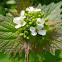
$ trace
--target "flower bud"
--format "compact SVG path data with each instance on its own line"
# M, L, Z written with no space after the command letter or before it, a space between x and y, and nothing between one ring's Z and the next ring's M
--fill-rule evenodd
M23 34L25 33L20 33L21 36L25 35Z
M47 18L45 18L45 20L47 23L49 19Z
M26 35L24 35L24 38L26 38Z
M25 38L28 39L29 39L29 37Z
M24 33L28 33L28 31L24 31Z
M44 16L44 12L40 15L43 16Z
M26 25L26 27L29 27L29 25Z
M41 15L38 15L38 18L41 18Z
M35 19L31 20L34 21L35 21Z
M26 16L29 14L25 13L25 17Z
M31 23L33 22L29 22L29 25L33 24Z
M33 20L35 17L36 16L32 16Z

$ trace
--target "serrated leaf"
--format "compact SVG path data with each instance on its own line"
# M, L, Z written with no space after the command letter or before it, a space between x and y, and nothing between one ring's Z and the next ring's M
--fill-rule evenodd
M14 26L16 25L13 23L13 17L7 16L6 17L2 16L1 15L0 24L0 41L1 45L0 43L0 48L1 52L3 50L5 50L5 52L9 53L7 52L11 53L12 53L12 52L16 54L17 52L20 53L21 51L20 52L21 46L21 39L17 39L18 37L18 33ZM52 20L56 21L58 20L61 21L61 20L60 16L61 18L60 11L61 13L60 7L62 3L62 1L56 4L54 3L52 3L46 6L42 6L42 8L45 13L45 17L46 17ZM52 41L50 38L51 43L46 42L48 43L47 44L49 46L46 46L46 43L45 46L47 47L47 51L48 50L50 49L52 43ZM37 47L39 43L41 46L40 42L37 44L36 43ZM40 50L40 48L36 48L39 50ZM54 17L51 16L55 15L54 16ZM53 50L52 48L53 52L55 49ZM58 14L58 18L57 16ZM50 40L46 40L48 41ZM57 13L57 11L58 11L58 12ZM52 19L52 18L53 18L54 19ZM56 20L56 18L57 18L57 19ZM54 44L54 43L53 42L53 44ZM58 44L58 46L59 46L59 45ZM52 50L50 50L50 51L51 51Z
M43 7L40 3L37 7L37 8L41 8L43 11L44 13L45 11L45 16L43 16L50 19L50 21L61 21L62 21L61 17L62 19L62 13L61 15L62 10L61 5L62 5L62 1L57 3L52 3L48 5L43 5ZM55 52L58 48L58 50L62 50L62 26L60 26L60 22L58 25L54 26L56 28L54 33L50 33L53 34L48 36L52 36L53 40L51 40L51 42L47 45L46 49L52 53L53 54L55 54ZM49 22L53 24L54 24L54 22L52 23L53 22ZM56 29L57 29L57 30L56 31ZM55 41L54 42L54 40L55 40Z
M52 35L54 36L52 36L55 40L60 41L62 41L62 30L58 29L57 28L56 33L55 31Z
M51 20L58 21L62 21L61 16L62 18L62 14L60 14L62 10L61 8L62 2L62 1L56 4L57 3L51 3L48 5L44 5L43 7L40 3L37 7L37 8L41 8L45 13L45 16L43 17L46 17L50 19Z
M18 36L18 33L14 26L16 25L13 23L13 17L10 17L10 16L5 16L5 17L1 15L0 15L0 51L5 50L6 52L8 52L8 55L9 53L16 52L16 53L19 52L19 51L16 52L15 48L16 49L16 47L18 47L18 45L21 43L21 40L20 39L18 39L19 36Z
M56 40L52 41L52 42L50 46L50 52L53 54L55 54L55 51L58 50L62 50L62 41L59 41Z

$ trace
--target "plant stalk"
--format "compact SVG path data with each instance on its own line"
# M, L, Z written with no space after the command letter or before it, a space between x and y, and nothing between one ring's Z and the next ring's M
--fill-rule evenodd
M24 43L25 47L25 61L28 62L29 62L29 56L30 44L26 42Z

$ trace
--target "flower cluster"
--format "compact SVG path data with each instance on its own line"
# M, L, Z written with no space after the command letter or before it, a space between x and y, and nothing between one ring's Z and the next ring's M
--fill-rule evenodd
M28 7L30 8L26 8L25 12L24 10L21 11L20 16L21 17L15 17L13 20L14 24L15 22L16 24L15 28L18 29L19 29L20 33L20 35L27 39L29 39L31 35L32 36L41 35L42 36L46 35L45 23L46 21L44 17L43 18L44 14L41 10L41 9L34 8L32 7Z

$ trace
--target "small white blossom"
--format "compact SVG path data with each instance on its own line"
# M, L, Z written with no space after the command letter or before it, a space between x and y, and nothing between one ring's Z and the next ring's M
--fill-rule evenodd
M31 26L30 29L32 35L35 36L37 35L37 33L41 35L46 35L46 31L41 29L44 27L40 25L38 25L37 28Z
M21 17L15 17L13 20L13 22L17 24L15 27L16 28L20 28L20 27L25 25L27 23L24 21L25 15L24 17L25 12L26 11L22 10L20 16Z
M35 10L33 11L37 12L41 11L41 9L35 8Z
M30 8L26 8L26 11L33 12L31 11L37 12L42 10L40 9L34 8L32 7L28 7Z
M33 36L37 35L36 28L34 27L30 27L30 30Z
M45 22L45 20L40 18L37 18L37 20L36 24L39 25L43 25Z

